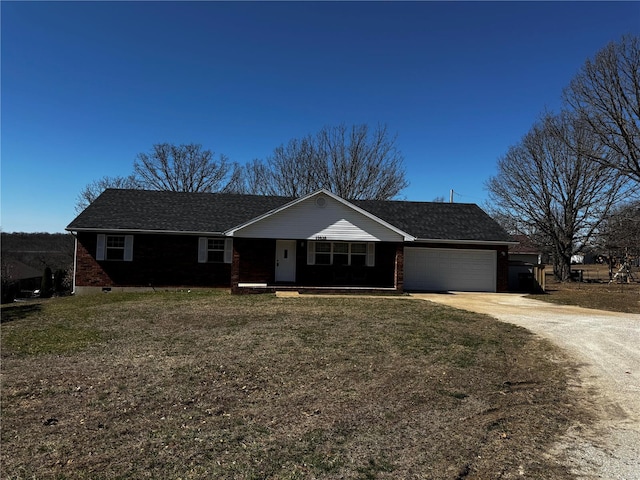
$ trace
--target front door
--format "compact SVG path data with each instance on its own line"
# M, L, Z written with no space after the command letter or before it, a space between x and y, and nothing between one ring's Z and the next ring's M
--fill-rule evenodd
M276 240L276 258L275 281L278 282L295 282L296 272L296 240Z

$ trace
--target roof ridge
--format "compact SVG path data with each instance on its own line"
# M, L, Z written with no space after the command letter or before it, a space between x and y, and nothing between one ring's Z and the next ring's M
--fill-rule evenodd
M291 199L296 197L281 196L279 195L266 195L235 192L206 192L200 191L194 192L163 190L144 189L134 188L110 188L104 189L103 193L108 192L113 192L117 191L124 192L132 192L146 194L185 195L190 195L194 196L199 195L239 196L244 197L274 198Z

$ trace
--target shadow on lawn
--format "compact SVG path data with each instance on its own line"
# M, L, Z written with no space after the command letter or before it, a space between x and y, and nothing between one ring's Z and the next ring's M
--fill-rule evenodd
M0 316L0 322L2 324L18 320L21 320L29 316L41 311L42 307L41 303L26 303L24 304L16 305L5 307L2 310Z

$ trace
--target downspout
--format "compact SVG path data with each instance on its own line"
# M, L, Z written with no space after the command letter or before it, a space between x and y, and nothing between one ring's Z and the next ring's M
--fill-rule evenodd
M71 294L75 296L76 290L76 279L77 257L77 242L78 244L77 236L72 230L70 235L74 236L74 252L73 269L72 290Z

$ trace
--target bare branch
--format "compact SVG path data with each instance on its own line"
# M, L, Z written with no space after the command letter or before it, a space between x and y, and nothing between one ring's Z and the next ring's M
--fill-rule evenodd
M577 114L583 118L594 136L611 151L611 155L604 158L596 155L593 159L616 169L636 182L640 182L640 38L636 36L626 35L617 43L613 42L597 53L593 60L587 60L581 70L564 92L564 100Z
M251 192L298 197L323 187L346 199L389 199L395 197L408 185L403 166L403 158L395 145L396 138L389 138L386 127L379 127L372 131L367 125L355 125L349 128L344 125L325 127L314 136L309 135L301 139L293 139L288 144L277 147L264 165L256 161L245 169L247 184L254 183L246 188Z
M602 163L594 162L592 158L606 158L610 151L597 139L593 137L582 119L566 112L556 116L548 115L535 125L519 144L510 148L506 155L498 161L498 174L490 179L487 184L490 198L494 205L493 212L507 224L518 224L527 233L533 233L543 236L549 244L554 257L554 271L561 280L569 279L571 255L592 240L602 219L606 217L625 182L616 170Z
M75 211L79 213L83 210L99 196L102 192L108 188L135 189L140 187L133 175L126 177L111 177L105 176L98 180L92 182L85 187L79 194L76 200Z
M201 146L197 144L175 145L165 143L154 145L150 153L139 153L134 163L134 172L141 188L153 190L162 190L188 192L218 192L229 188L230 179L228 179L229 174L234 174L234 168L224 155L220 155L217 161L213 159L213 153L209 150L203 150Z

